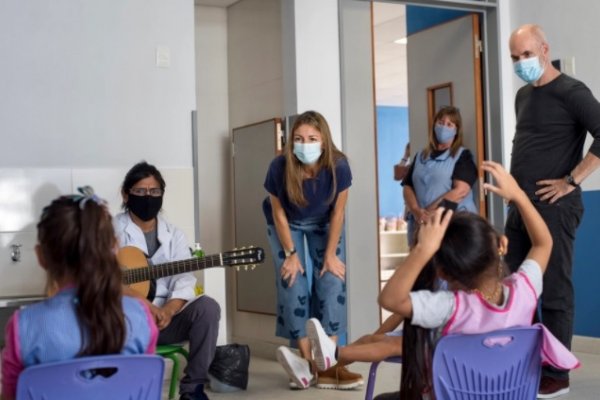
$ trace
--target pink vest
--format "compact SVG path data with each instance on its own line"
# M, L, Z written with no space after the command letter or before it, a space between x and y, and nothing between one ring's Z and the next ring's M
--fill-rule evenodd
M455 309L449 320L443 328L442 335L455 334L473 334L487 332L519 326L530 326L537 307L537 300L535 292L527 276L521 272L517 272L505 279L503 284L509 288L509 294L505 307L500 307L490 304L477 293L471 293L460 291L455 292ZM567 370L577 368L581 365L576 357L544 327L538 324L543 333L542 356L542 363L551 365L557 368Z

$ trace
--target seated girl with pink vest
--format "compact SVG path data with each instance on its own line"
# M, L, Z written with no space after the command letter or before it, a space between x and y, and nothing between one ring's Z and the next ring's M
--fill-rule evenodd
M494 178L496 184L484 183L483 189L495 193L516 206L522 217L532 244L531 248L525 260L517 272L507 276L501 258L508 246L507 238L498 234L486 220L475 214L459 212L453 215L452 211L439 208L428 222L422 225L418 233L418 241L405 260L397 269L380 294L379 302L382 307L407 319L413 325L434 330L438 335L483 333L500 329L518 326L530 326L537 307L537 300L542 292L542 279L552 250L552 241L548 228L537 211L511 175L498 163L485 161L482 168ZM563 369L573 369L579 367L579 361L544 328L542 362ZM412 291L416 278L431 259L440 277L448 282L448 290L431 291L427 290ZM416 386L422 396L431 390L431 362L423 359L423 365L410 367L420 368L425 381L412 385L405 385L404 379L401 390L413 390ZM428 354L426 349L410 349L421 354Z
M537 300L542 292L542 276L546 269L552 248L552 239L545 223L526 195L511 175L498 163L485 161L482 168L494 178L495 184L485 183L482 189L495 193L514 205L519 210L531 241L531 248L525 260L517 272L507 276L501 258L506 252L509 243L506 237L499 235L487 221L475 214L461 212L454 214L450 210L438 209L431 219L420 227L417 244L387 283L379 298L380 305L390 311L411 319L411 324L431 329L437 329L439 334L444 335L455 333L483 333L499 329L530 325L537 308ZM579 361L544 328L542 361L562 369L572 369L579 367ZM426 290L411 292L412 288L417 277L430 259L434 264L439 276L447 281L449 289L434 292ZM430 384L420 388L421 393L431 390ZM413 349L418 352L424 349Z

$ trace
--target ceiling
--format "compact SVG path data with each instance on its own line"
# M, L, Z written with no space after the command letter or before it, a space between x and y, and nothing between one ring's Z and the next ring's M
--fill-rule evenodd
M406 37L406 29L405 6L401 4L396 4L380 2L374 2L374 27L375 59L376 91L376 105L408 106L407 93L406 50L406 45L394 43L397 39ZM240 0L194 0L196 5L219 7L227 8Z
M394 40L406 37L406 28L405 5L375 2L373 8L374 32L375 68L376 90L376 105L408 106L407 94L406 45L394 43Z

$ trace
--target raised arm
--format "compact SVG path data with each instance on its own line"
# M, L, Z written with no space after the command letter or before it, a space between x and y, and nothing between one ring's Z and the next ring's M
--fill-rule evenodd
M402 264L398 266L396 270L380 294L379 299L379 305L390 311L399 315L403 318L408 318L412 316L412 305L410 297L410 293L419 274L439 248L441 242L453 213L450 209L445 213L443 208L438 208L430 219L423 224L419 230L418 241Z
M494 177L496 184L484 183L483 188L499 195L516 206L526 227L532 246L526 258L535 260L539 265L542 271L545 272L552 248L552 238L546 224L523 190L519 186L513 177L503 168L501 164L491 161L484 161L482 168Z

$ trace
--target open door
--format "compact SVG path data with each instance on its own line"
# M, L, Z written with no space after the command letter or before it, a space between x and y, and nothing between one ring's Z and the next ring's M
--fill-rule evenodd
M480 26L478 14L471 14L410 35L407 42L407 60L410 143L414 152L424 148L428 141L428 133L431 129L433 116L441 106L452 105L459 108L463 120L464 146L473 152L477 167L480 166L484 158L484 133L482 87ZM474 199L479 208L480 215L486 216L485 198L475 184L473 188Z
M262 210L262 201L267 197L267 193L263 186L265 177L270 163L281 149L281 120L276 118L265 121L233 129L232 135L233 145L235 245L238 247L251 245L262 247L265 251L265 261L252 272L244 273L236 273L236 290L237 310L241 311L275 315L276 307L276 289L273 264L266 231L266 223Z

